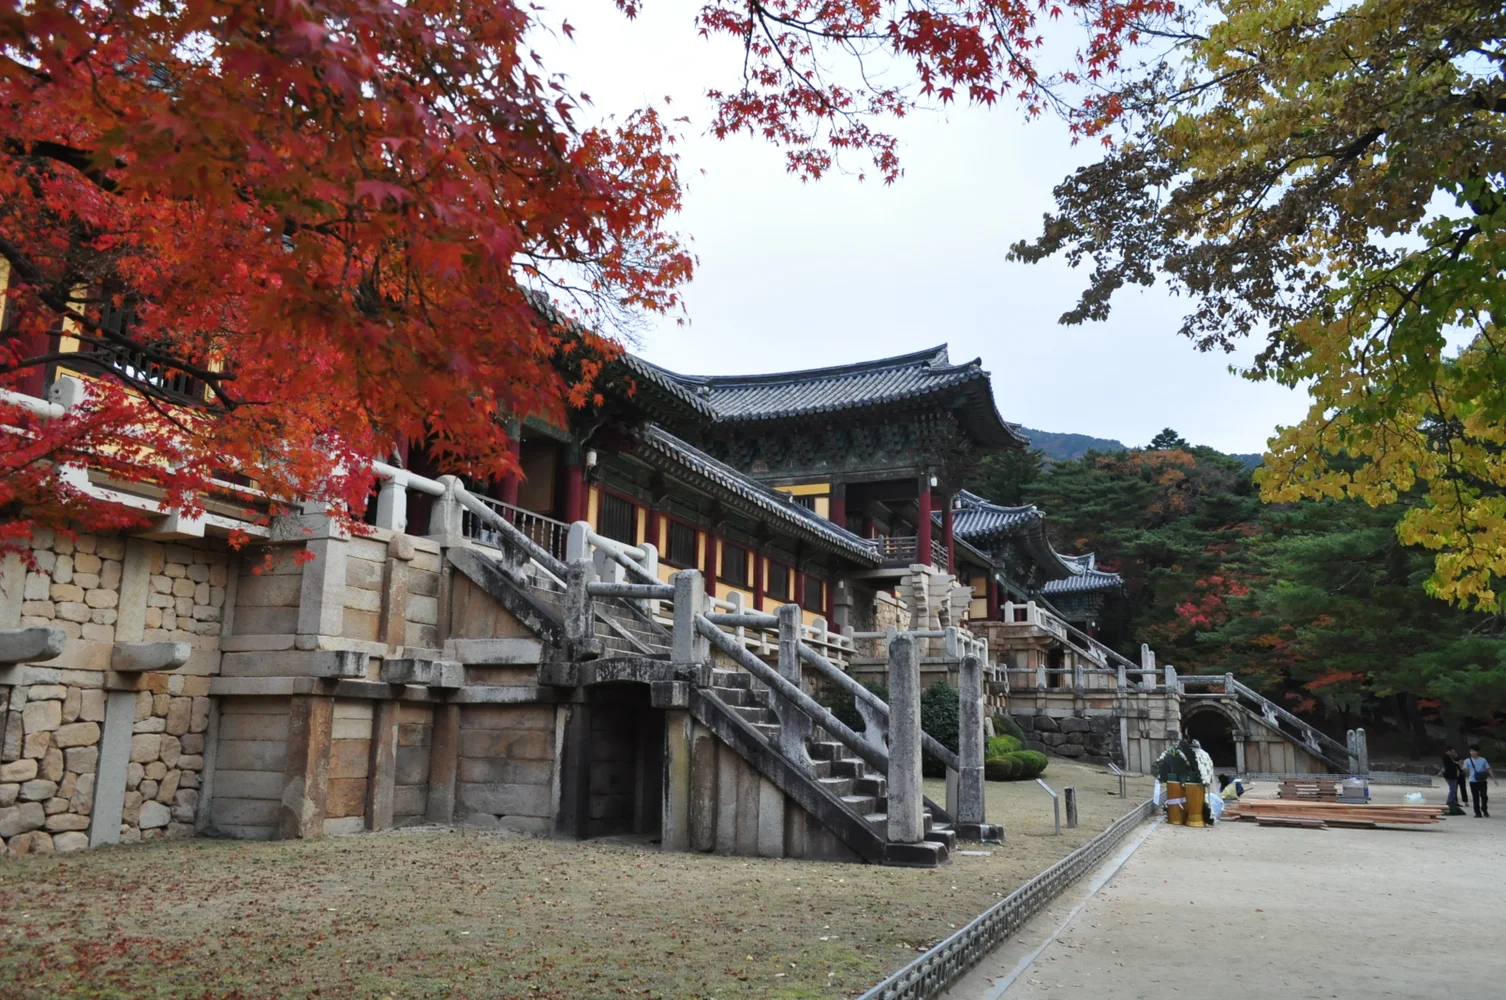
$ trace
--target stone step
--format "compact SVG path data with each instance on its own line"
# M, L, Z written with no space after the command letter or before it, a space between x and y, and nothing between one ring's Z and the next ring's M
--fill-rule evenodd
M757 730L766 739L771 741L778 733L780 729L779 725L768 723L752 723L753 728Z
M840 797L845 797L853 794L854 779L843 777L823 777L818 779L818 783L830 794Z
M748 691L752 679L751 675L738 671L714 670L712 674L712 684L718 688L733 688Z
M847 794L840 797L844 804L861 815L866 815L877 808L876 799L872 796Z
M748 706L734 706L734 711L747 721L751 723L774 723L773 714L768 708Z
M943 825L932 829L926 834L925 839L930 842L945 844L949 852L955 851L957 840L956 832L947 825Z
M931 868L940 866L948 863L950 853L946 845L930 841L924 841L917 844L906 844L890 843L885 846L885 864L897 866Z
M834 776L832 773L832 763L828 761L812 761L811 766L811 777L819 779L830 778Z
M866 777L867 771L866 763L857 758L847 758L832 761L832 772L836 775L858 778Z
M883 797L887 797L887 780L884 776L872 775L866 775L855 778L854 791L859 793Z
M819 741L807 741L807 752L813 760L841 761L846 759L843 754L844 748L840 743Z
M722 702L732 708L746 707L752 707L754 703L750 692L745 689L716 686L711 690Z

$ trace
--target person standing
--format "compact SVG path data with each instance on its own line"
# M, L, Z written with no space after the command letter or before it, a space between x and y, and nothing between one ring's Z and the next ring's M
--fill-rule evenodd
M1468 794L1456 748L1450 746L1446 750L1442 760L1443 774L1448 790L1447 803L1450 815L1463 815L1461 804L1468 804Z
M1469 749L1469 757L1461 762L1461 770L1469 782L1471 797L1474 803L1474 812L1476 817L1488 817L1487 781L1492 775L1492 769L1487 759L1481 756L1478 745L1472 745Z

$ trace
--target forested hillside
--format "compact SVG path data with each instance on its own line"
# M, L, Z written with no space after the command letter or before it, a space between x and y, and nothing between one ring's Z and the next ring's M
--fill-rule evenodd
M1103 622L1104 639L1131 656L1146 641L1180 669L1205 674L1229 671L1335 732L1357 724L1384 725L1383 718L1407 730L1422 750L1424 720L1479 730L1506 708L1506 645L1500 616L1461 611L1425 593L1433 553L1399 543L1395 527L1414 500L1376 509L1355 501L1311 501L1275 505L1262 503L1244 456L1228 456L1163 431L1152 447L1105 454L1093 451L1073 461L1047 462L1038 454L986 462L974 485L1004 502L1036 504L1048 512L1054 543L1061 552L1097 552L1100 566L1120 572L1126 582L1126 596Z

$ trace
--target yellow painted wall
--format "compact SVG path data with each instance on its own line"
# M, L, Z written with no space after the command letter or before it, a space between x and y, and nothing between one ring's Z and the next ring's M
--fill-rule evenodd
M600 527L598 517L599 515L601 488L593 486L588 489L588 507L586 519L595 530L599 531Z
M829 482L818 482L805 484L778 486L774 488L795 496L814 495L824 495L830 493L831 486Z

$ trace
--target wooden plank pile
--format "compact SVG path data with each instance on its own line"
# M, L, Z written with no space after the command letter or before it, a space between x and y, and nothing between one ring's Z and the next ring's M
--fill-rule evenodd
M1437 824L1447 806L1355 804L1309 799L1247 799L1226 806L1223 818L1256 823L1263 826L1321 829L1330 827L1373 829L1380 826L1403 825L1409 826Z

